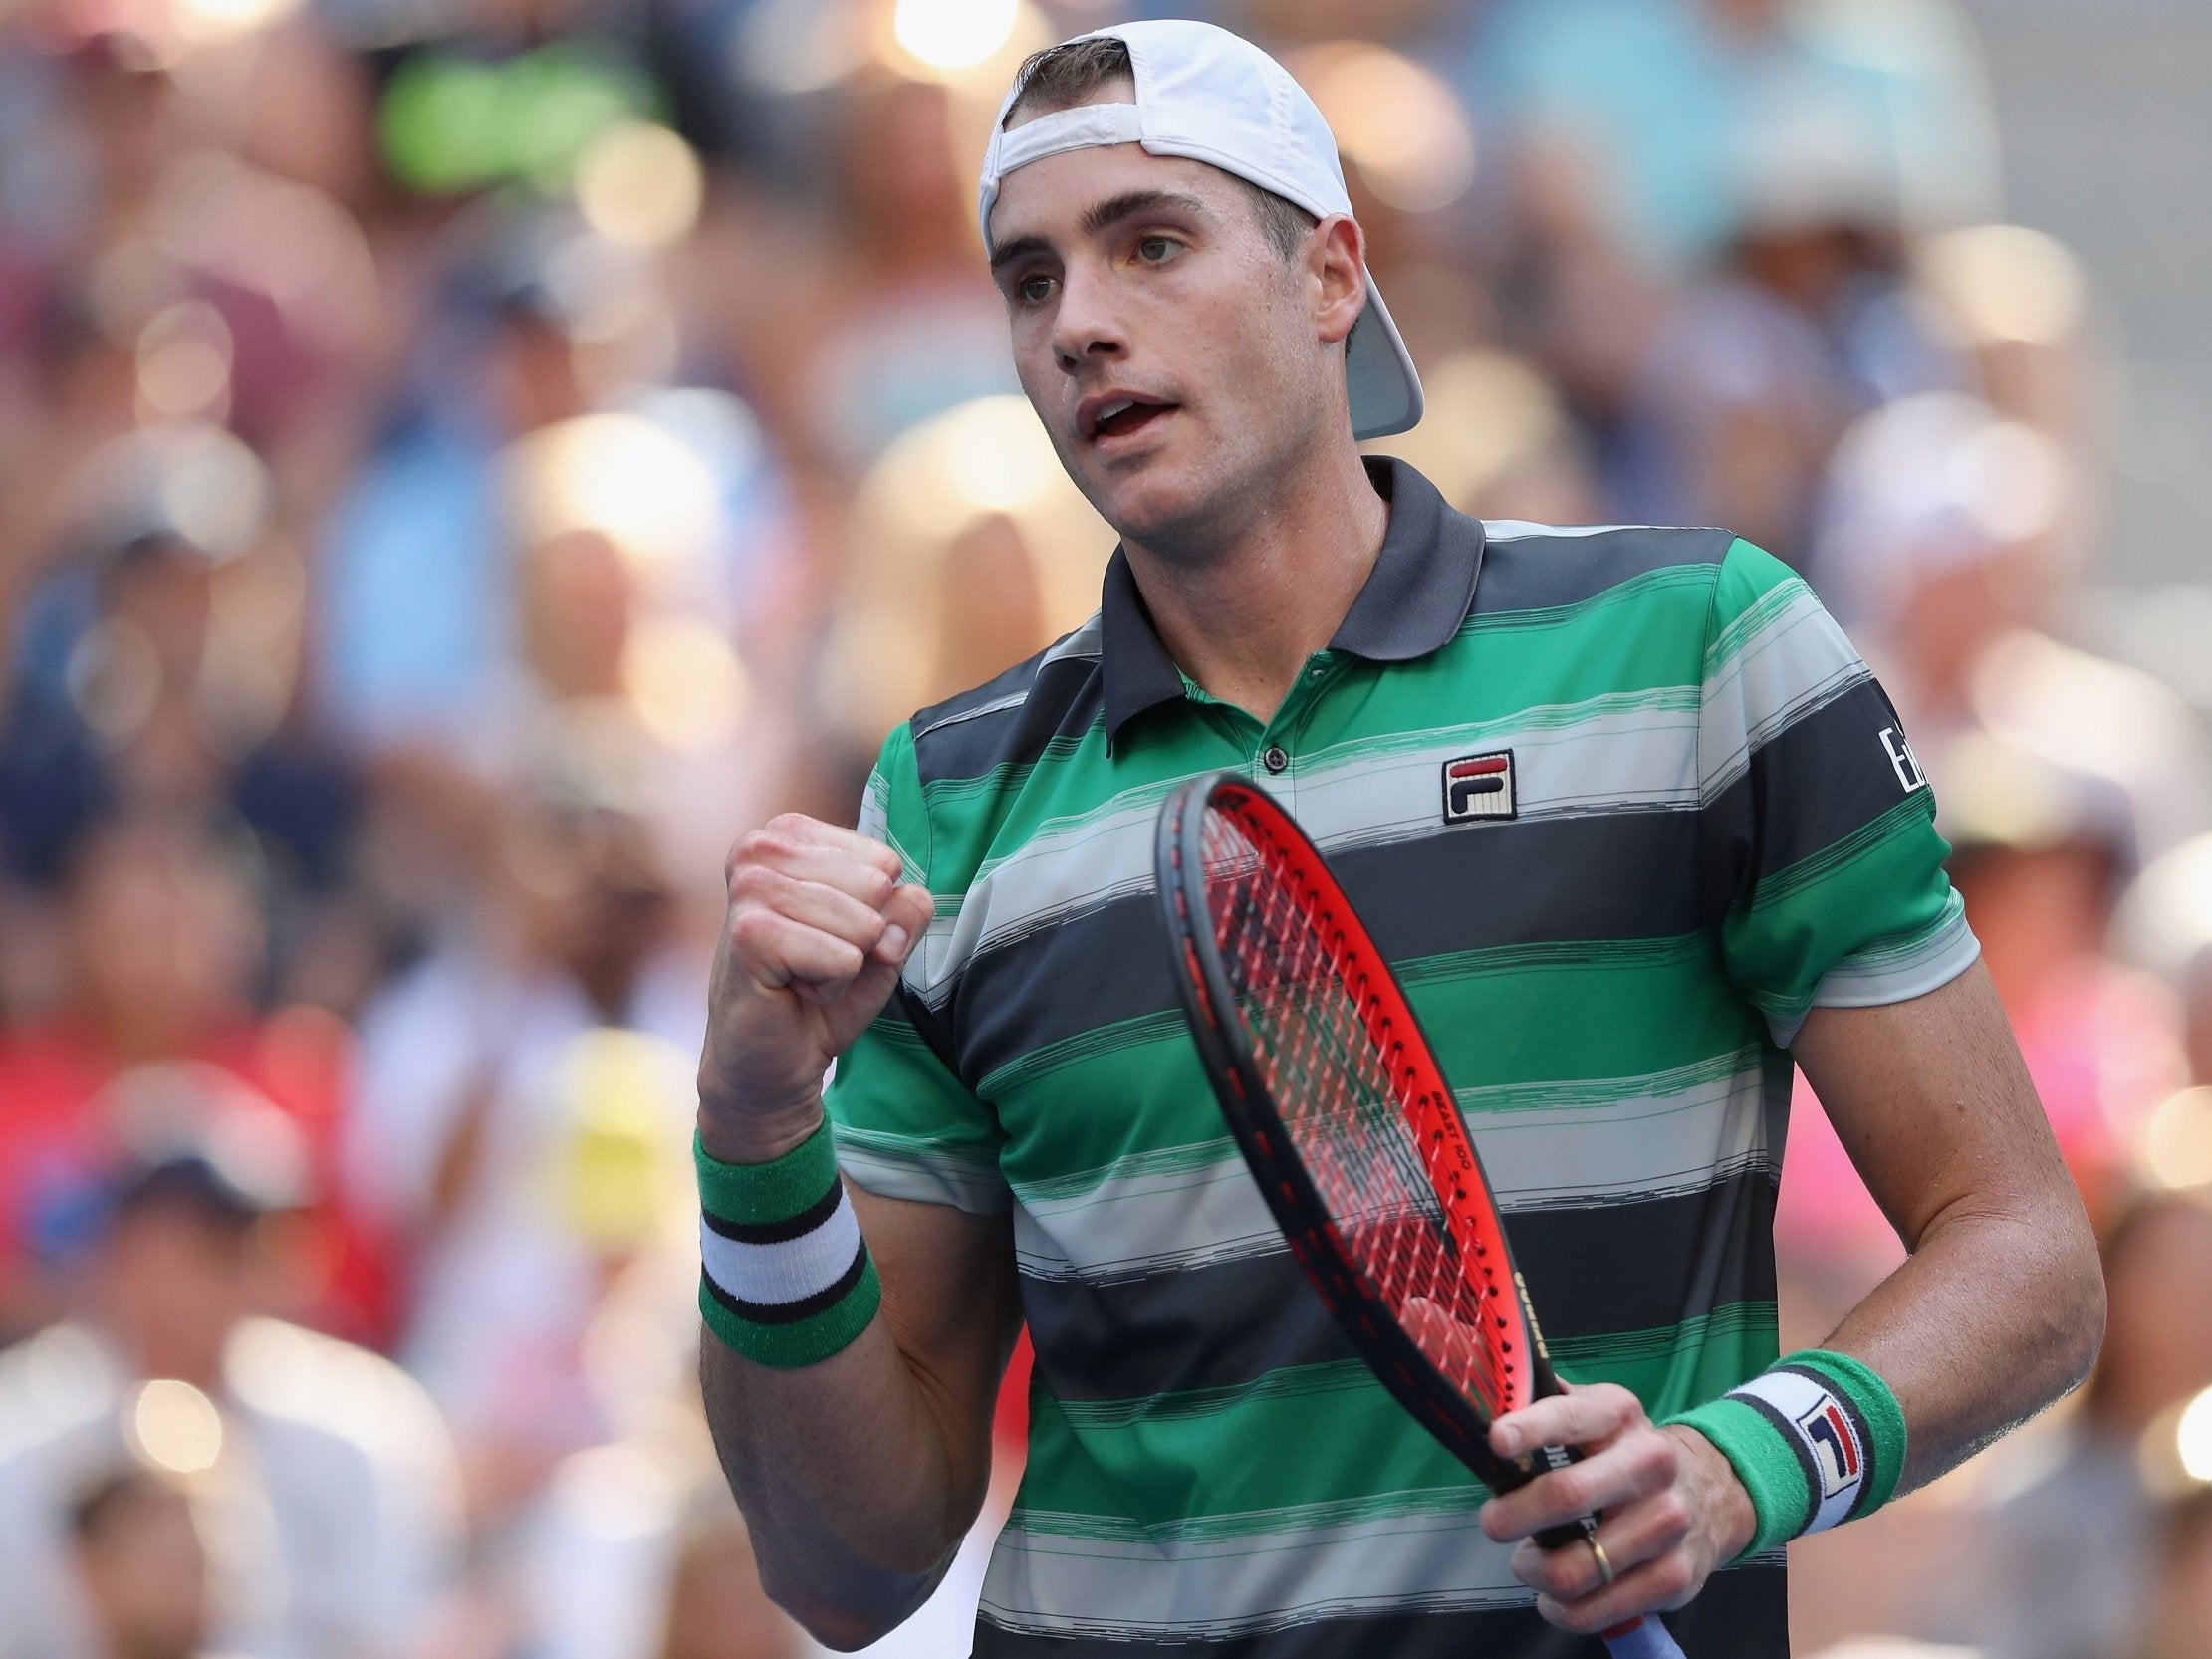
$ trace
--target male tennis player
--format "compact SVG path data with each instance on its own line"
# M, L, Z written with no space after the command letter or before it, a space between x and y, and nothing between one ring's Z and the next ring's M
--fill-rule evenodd
M2102 1297L2090 1238L1942 866L1927 787L1889 703L1801 582L1725 532L1486 527L1452 513L1419 475L1353 447L1419 418L1419 385L1368 273L1327 124L1282 69L1241 40L1196 23L1108 29L1033 60L1010 96L983 167L982 218L1023 383L1072 476L1122 537L1096 619L1037 658L908 722L887 742L857 832L789 816L737 842L699 1081L707 1408L772 1593L833 1645L862 1645L919 1603L979 1512L993 1396L1019 1319L1038 1353L1028 1470L984 1586L975 1651L985 1656L1524 1659L1596 1652L1585 1633L1660 1608L1689 1654L1764 1659L1787 1653L1781 1542L1858 1515L1938 1473L2078 1381L2097 1344ZM1179 1015L1149 890L1152 819L1174 781L1223 765L1246 768L1300 816L1405 978L1481 1144L1568 1392L1498 1421L1497 1450L1572 1444L1585 1461L1489 1503L1353 1358L1298 1273L1224 1129ZM1794 1055L1912 1255L1819 1349L1777 1359L1771 1220ZM1532 1534L1597 1511L1598 1540L1543 1552Z

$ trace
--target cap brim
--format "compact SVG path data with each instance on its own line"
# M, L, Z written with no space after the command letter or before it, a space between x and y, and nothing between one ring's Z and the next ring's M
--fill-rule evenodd
M1368 278L1366 308L1348 339L1347 377L1353 437L1362 441L1407 431L1419 421L1426 404L1417 371L1372 277Z

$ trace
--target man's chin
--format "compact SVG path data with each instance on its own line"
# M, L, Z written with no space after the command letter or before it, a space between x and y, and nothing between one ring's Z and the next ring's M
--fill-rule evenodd
M1205 517L1209 495L1199 482L1158 460L1150 464L1093 480L1085 492L1094 506L1124 541L1148 546L1171 539Z

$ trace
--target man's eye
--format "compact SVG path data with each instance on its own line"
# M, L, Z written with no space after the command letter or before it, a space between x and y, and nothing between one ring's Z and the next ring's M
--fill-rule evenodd
M1055 278L1041 274L1034 274L1020 279L1016 286L1017 297L1026 304L1037 305L1050 299L1056 287Z
M1178 245L1173 238L1163 235L1149 235L1139 239L1136 245L1139 258L1148 263L1160 263L1170 258Z

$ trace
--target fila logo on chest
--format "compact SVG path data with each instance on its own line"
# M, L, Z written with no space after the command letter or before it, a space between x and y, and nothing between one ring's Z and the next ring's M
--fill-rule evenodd
M1510 750L1449 760L1442 768L1443 820L1448 824L1488 819L1513 819L1518 815L1513 755Z

